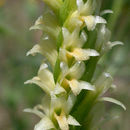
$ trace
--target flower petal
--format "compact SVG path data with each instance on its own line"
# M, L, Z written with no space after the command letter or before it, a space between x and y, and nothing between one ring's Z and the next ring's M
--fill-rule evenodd
M63 98L60 98L54 94L53 90L51 93L51 100L50 109L50 113L53 114L54 113L56 109L61 109L65 111L66 113L67 109L66 110L67 106L66 98L64 96L60 96Z
M35 44L37 45L34 45L32 49L27 52L26 56L32 55L35 56L37 52L38 53L41 53L41 49L39 44Z
M47 92L49 95L51 91L54 90L55 85L52 72L49 71L47 67L48 67L47 64L42 64L40 67L40 68L38 72L38 76L36 76L33 78L25 82L25 84L32 84L33 83L39 86L46 92Z
M39 24L40 26L43 22L43 16L42 16L38 17L38 18L35 23L34 26L30 27L30 30L36 29L40 29L39 26L40 28Z
M101 26L99 29L97 37L96 44L95 46L96 50L100 50L100 48L102 48L101 52L104 52L104 48L105 49L107 45L105 44L110 40L111 34L111 32L107 29L105 25L104 24L102 25Z
M32 113L40 117L41 118L43 118L45 115L40 111L36 109L32 109L28 108L23 110L25 111L24 112Z
M115 99L108 97L103 97L98 100L100 101L105 101L109 102L114 103L120 106L125 110L126 110L126 107L123 105L125 104L123 104L119 101Z
M87 41L87 35L85 31L82 31L80 36L81 42L82 43L84 43L81 45L77 47L82 47L83 44Z
M63 35L64 39L65 39L70 36L70 31L69 33L68 29L63 27L62 30Z
M93 13L94 9L96 5L96 1L95 0L91 1L93 0L87 0L87 2L82 6L81 7L79 11L81 15L87 16Z
M85 70L85 66L84 62L79 61L77 62L70 68L68 73L70 77L76 79L80 79L82 76Z
M53 128L55 128L53 123L52 122L48 117L43 117L45 118L42 118L40 122L37 124L35 126L34 130L49 130Z
M75 48L73 52L69 52L69 54L73 56L73 58L74 56L76 60L79 61L84 61L89 59L91 55L92 56L99 56L99 54L96 50L90 49L86 49L76 48L76 50Z
M98 23L102 23L106 24L107 23L105 19L99 16L96 16L95 19L95 23L98 24Z
M71 89L74 94L74 95L78 95L82 89L80 88L79 83L77 80L73 79L74 80L68 81L68 82Z
M90 90L94 91L95 90L95 86L90 84L90 83L83 81L78 82L80 83L80 85L81 89Z
M50 114L50 108L49 110L50 107L51 99L50 95L46 95L48 94L44 95L44 97L42 99L42 109L46 115L47 116L51 115Z
M64 112L62 111L59 117L55 112L55 115L54 115L61 129L62 130L69 130L69 128L68 124L67 119Z
M78 81L74 79L70 81L68 81L68 82L72 91L74 94L74 95L78 95L81 91L82 89L94 91L95 89L95 87L89 83L84 81Z
M85 16L82 17L82 18L84 21L86 25L88 30L91 31L95 29L96 25L96 24L100 23L104 23L105 25L106 21L106 20L99 16L94 16L90 15L88 16L83 17Z
M106 14L112 14L114 12L111 10L104 10L99 14L102 16Z
M52 91L55 86L55 84L52 72L49 72L51 71L47 68L48 66L48 65L43 63L40 67L39 71L38 72L38 76L43 83L44 84L47 86L48 86L48 88L52 89Z
M66 49L64 49L60 48L59 56L60 60L66 63L67 63L67 55L66 57L67 53Z
M124 43L119 41L113 41L115 42L111 42L110 47L111 48L117 45L124 45Z
M42 54L51 64L53 67L55 64L58 53L57 55L56 46L56 44L53 39L48 36L49 35L44 35L43 39L41 40L39 44L34 45L34 47L29 51L28 51L26 55L28 56L29 55L33 55L33 56L38 53Z
M51 89L47 87L49 86L47 86L43 83L39 77L35 77L31 79L26 81L26 82L23 83L26 84L35 84L41 87L43 90L44 91L49 94L51 90L49 90Z
M44 13L43 16L41 16L37 19L35 23L30 29L31 30L37 29L35 30L41 30L46 33L50 35L54 38L57 38L58 34L60 30L60 28L57 20L55 16L51 11L48 11Z
M108 41L109 42L104 43L102 47L101 53L102 55L106 52L108 51L113 47L117 45L123 45L123 43L119 41L112 42Z
M73 117L70 115L69 115L67 120L69 125L78 126L80 126L79 122Z
M56 86L54 90L54 94L57 95L62 93L66 93L65 89L58 84L56 84Z
M95 17L93 16L86 16L88 17L83 17L84 20L88 30L91 31L89 30L94 30L95 26Z
M70 95L69 93L69 96L67 100L67 113L69 113L74 104L76 100L76 98L72 92Z
M101 91L101 95L102 95L107 92L107 90L111 87L113 79L109 73L102 73L95 82L94 85L95 83L96 89Z
M77 1L78 10L80 11L82 8L84 4L83 0L77 0L76 3Z
M64 28L62 29L63 33L64 40L63 43L63 48L66 49L66 48L79 47L83 45L82 41L83 43L84 41L83 42L79 36L80 30L79 26L78 28L77 26L71 34L68 30L69 29Z
M65 26L71 30L73 30L77 27L81 27L83 24L83 22L80 18L80 10L77 10L73 12L69 18L66 24L68 24Z

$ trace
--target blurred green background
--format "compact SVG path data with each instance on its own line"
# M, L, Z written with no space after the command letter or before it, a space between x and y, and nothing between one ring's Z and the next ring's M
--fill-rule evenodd
M28 86L23 84L27 79L31 78L36 74L41 61L41 56L31 57L26 57L26 53L34 44L38 42L41 32L37 31L29 32L29 26L33 25L38 16L42 15L44 4L39 0L0 0L0 130L32 130L35 123L39 120L35 115L23 113L23 109L28 107L32 107L37 104L40 103L43 91L34 85L30 85ZM114 117L103 124L101 130L105 128L105 130L130 130L130 93L129 95L130 89L130 42L130 0L102 0L101 10L106 9L112 9L114 12L114 14L106 15L106 19L109 21L107 25L112 32L112 36L111 41L119 40L124 42L124 46L114 47L110 52L110 53L104 56L102 61L104 69L111 73L114 77L114 82L117 86L117 88L111 95L125 104L127 108L125 112L120 108L110 104L106 106L107 111L110 116Z

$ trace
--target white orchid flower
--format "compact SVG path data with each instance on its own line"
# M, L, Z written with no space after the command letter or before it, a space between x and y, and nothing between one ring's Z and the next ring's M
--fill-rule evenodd
M92 49L82 49L81 47L83 46L87 39L88 38L83 35L85 35L83 31L80 36L79 38L79 28L77 28L71 33L65 28L61 29L63 30L63 37L64 39L62 47L61 45L60 54L60 59L66 62L67 62L67 58L70 59L73 57L74 57L76 61L83 61L87 60L92 56L99 56L99 54L96 50Z
M41 105L38 105L32 109L29 108L24 110L24 112L34 113L35 114L41 118L41 119L35 126L34 130L48 130L52 128L56 129L56 127L53 121L53 120L52 116L54 115L55 120L58 122L59 126L61 129L62 130L69 130L69 125L71 125L80 126L80 125L76 120L75 118L70 115L69 114L70 109L71 109L70 107L73 103L74 105L74 99L72 95L69 96L68 99L69 100L57 98L55 94L52 91L51 96L51 97L46 96L44 97ZM57 109L61 110L60 115L58 114L57 113Z
M40 67L40 68L38 72L38 76L36 76L33 78L25 82L25 84L32 84L33 83L39 86L46 92L49 94L50 94L50 92L54 90L55 86L55 85L52 72L49 71L48 66L47 64L42 64Z
M77 0L77 4L78 10L74 11L70 16L65 24L65 26L69 27L69 25L71 30L73 30L75 27L80 26L78 27L83 28L85 25L89 31L93 31L95 29L96 25L101 23L102 24L106 24L106 20L103 18L99 16L92 15L93 13L93 12L95 5L95 1L89 0L86 1L88 2L84 3L83 0Z
M70 68L68 68L66 64L62 63L63 65L61 67L62 71L64 75L61 75L60 80L61 85L66 88L68 88L68 86L69 86L74 94L74 95L78 95L81 91L82 90L84 89L94 91L95 89L94 85L92 85L89 83L88 82L79 80L82 76L85 70L85 66L83 62L77 62ZM65 68L67 69L64 69Z
M56 49L56 44L53 39L49 36L48 35L44 35L42 39L39 44L34 45L34 47L29 51L28 51L26 55L28 56L29 55L33 55L33 56L37 54L38 53L42 54L45 58L46 56L46 58L50 63L53 67L54 66L56 61L57 55L58 55Z

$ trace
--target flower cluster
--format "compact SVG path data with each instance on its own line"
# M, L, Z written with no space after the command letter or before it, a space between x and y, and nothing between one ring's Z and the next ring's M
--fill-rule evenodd
M113 102L121 106L125 109L124 105L118 101L114 99L107 97L100 98L112 85L112 79L110 75L106 73L104 73L98 78L93 82L88 82L84 78L87 71L87 62L94 58L100 59L102 55L114 46L118 44L123 44L120 42L110 42L110 31L106 27L106 20L102 16L107 13L112 13L112 11L108 10L102 12L98 15L95 15L96 6L98 6L95 0L88 0L85 2L82 0L43 0L48 7L42 16L40 16L33 26L29 30L38 29L42 30L43 34L41 38L40 43L35 45L26 55L34 55L40 53L43 57L43 62L38 72L37 76L25 82L25 84L31 84L33 83L37 85L46 93L42 101L42 103L36 106L32 109L26 109L23 111L33 113L39 116L41 119L39 123L35 125L35 130L43 130L54 129L69 130L69 125L76 126L83 125L75 119L75 117L70 114L72 109L74 105L78 99L77 96L81 94L81 91L89 91L95 94L99 93L99 97L95 100L102 101L106 101ZM97 32L97 37L93 47L86 47L89 39L88 32L92 32L96 30ZM85 107L82 103L80 107Z

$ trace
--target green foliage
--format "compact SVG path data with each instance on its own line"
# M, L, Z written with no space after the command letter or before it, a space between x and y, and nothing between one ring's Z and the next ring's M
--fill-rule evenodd
M58 57L55 64L53 75L54 75L55 84L57 82L59 75L61 71L60 66L60 61Z
M57 40L57 44L56 42L57 48L58 53L61 46L63 41L63 38L62 29L59 33Z

